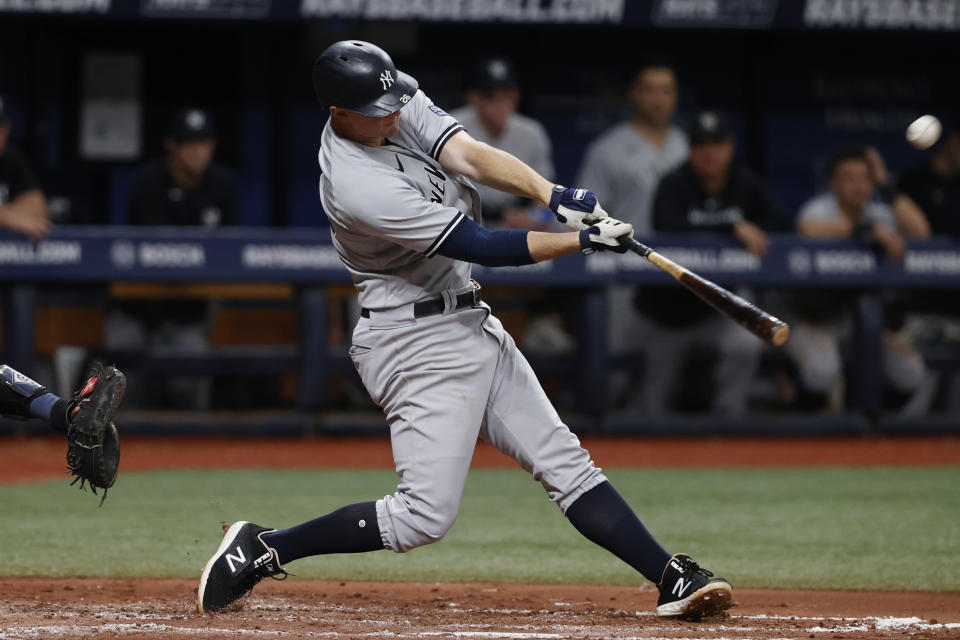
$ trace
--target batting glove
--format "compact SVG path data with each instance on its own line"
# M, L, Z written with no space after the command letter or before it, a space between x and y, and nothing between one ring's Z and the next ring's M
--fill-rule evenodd
M554 185L549 206L560 223L572 230L579 231L584 229L597 219L602 219L609 216L600 206L596 194L589 190L576 188L567 188L561 185ZM592 216L593 220L583 221L586 216Z
M588 254L594 251L612 251L616 253L625 253L628 248L620 244L620 238L633 236L633 226L611 217L604 217L599 222L580 231L580 245L583 252Z

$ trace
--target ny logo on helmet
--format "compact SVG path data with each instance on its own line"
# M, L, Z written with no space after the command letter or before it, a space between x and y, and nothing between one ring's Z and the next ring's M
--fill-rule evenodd
M391 74L390 70L384 70L381 74L379 78L385 91L394 84L394 80Z

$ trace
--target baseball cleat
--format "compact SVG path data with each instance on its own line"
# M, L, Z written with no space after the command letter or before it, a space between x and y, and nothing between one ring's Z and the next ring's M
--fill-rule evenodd
M689 555L678 554L672 557L665 569L658 587L660 595L658 600L657 615L663 617L677 617L687 620L698 620L705 616L716 615L733 606L731 585L724 578L714 578L711 572L700 567Z
M282 580L288 573L281 567L275 550L269 547L262 541L261 534L276 531L244 521L239 521L230 526L226 532L218 549L204 567L198 590L198 610L202 613L220 610L247 594L264 576Z

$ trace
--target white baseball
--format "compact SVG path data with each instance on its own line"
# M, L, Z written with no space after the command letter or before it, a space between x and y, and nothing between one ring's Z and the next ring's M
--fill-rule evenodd
M939 120L934 115L923 115L912 122L906 129L906 140L915 148L921 150L927 149L936 143L940 136L942 128Z

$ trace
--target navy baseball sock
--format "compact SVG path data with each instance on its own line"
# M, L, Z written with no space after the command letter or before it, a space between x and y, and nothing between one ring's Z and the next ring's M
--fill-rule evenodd
M28 411L31 417L39 418L48 421L53 427L59 431L65 432L68 424L68 419L67 415L70 402L62 399L50 392L46 392L31 400L28 407Z
M327 515L287 529L263 534L262 539L277 552L280 564L308 556L338 553L353 553L379 550L384 548L377 521L375 501L349 505Z
M585 493L567 509L566 516L577 530L588 539L609 551L638 571L654 584L658 584L671 555L653 537L625 501L609 482L604 482Z

